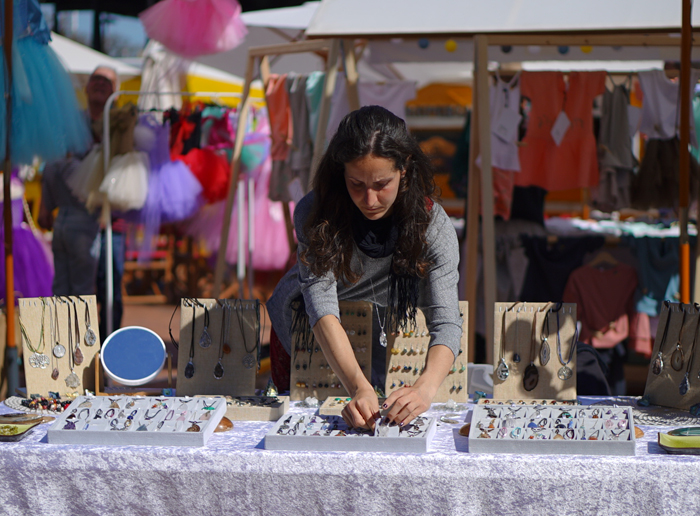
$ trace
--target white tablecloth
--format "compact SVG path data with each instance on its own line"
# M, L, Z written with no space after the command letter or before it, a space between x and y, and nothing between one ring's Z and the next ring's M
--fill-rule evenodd
M468 439L457 434L460 425L440 424L428 454L265 451L263 438L273 422L235 422L234 431L213 435L205 447L193 448L178 447L49 445L46 439L47 424L41 425L20 443L0 443L0 514L122 514L153 515L186 514L307 515L320 514L436 514L612 514L616 515L697 513L700 488L700 457L666 455L656 444L657 432L668 428L644 426L645 436L638 440L634 457L588 456L481 455L468 453ZM462 423L469 417L465 411L460 417ZM10 412L3 404L0 413ZM294 408L295 413L309 409Z

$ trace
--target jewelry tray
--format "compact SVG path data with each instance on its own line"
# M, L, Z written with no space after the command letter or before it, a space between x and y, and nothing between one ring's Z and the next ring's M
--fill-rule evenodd
M189 398L133 397L129 396L111 397L96 397L80 396L60 415L47 431L48 443L53 444L131 445L176 446L204 446L226 412L225 399L221 397ZM198 431L191 430L195 424L199 427ZM145 424L147 429L138 431Z
M414 420L402 429L397 425L387 425L383 420L379 422L374 432L362 432L349 429L342 418L338 416L326 416L294 413L284 415L265 436L265 449L272 450L311 451L344 451L422 453L427 452L436 429L436 418L422 416Z
M341 397L329 396L318 409L318 414L326 416L340 416L347 403L349 403L353 398L344 396ZM380 405L381 406L386 398L377 398Z
M232 421L276 421L289 410L289 396L268 397L264 396L226 396L226 400L227 408L225 416Z
M607 407L559 405L538 406L494 405L476 405L473 411L469 435L469 453L555 454L576 455L635 455L636 442L634 428L634 421L631 407ZM557 434L562 437L554 438Z

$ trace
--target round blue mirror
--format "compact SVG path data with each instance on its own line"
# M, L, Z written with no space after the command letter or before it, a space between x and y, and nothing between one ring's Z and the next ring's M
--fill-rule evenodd
M122 328L109 335L102 345L101 354L101 361L105 374L114 381L126 386L138 386L146 384L155 378L163 368L166 357L166 348L162 339L153 331L144 327L132 326Z

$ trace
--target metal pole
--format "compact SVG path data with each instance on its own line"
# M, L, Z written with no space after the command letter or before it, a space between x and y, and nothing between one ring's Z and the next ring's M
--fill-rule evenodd
M254 219L255 193L255 186L253 178L249 176L247 180L248 184L248 258L247 262L248 278L248 283L250 299L254 299L253 291L254 281L253 252L255 239L253 219Z
M690 248L687 225L688 221L689 189L689 166L690 162L689 151L690 101L690 67L692 38L691 29L691 0L682 0L681 53L680 94L680 107L679 184L679 219L680 229L679 248L680 261L679 266L681 303L690 303Z

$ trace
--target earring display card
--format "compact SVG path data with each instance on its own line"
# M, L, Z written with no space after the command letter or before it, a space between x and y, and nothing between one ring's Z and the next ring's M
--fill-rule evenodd
M576 304L572 303L495 303L494 326L494 351L493 398L498 399L546 399L567 400L576 399Z
M95 390L95 356L100 350L100 342L96 296L63 297L27 298L19 299L19 317L24 359L24 367L27 395L36 394L48 397L50 392L57 392L63 397L82 393L86 389Z
M293 332L292 337L292 351L290 377L290 398L295 401L302 400L308 397L314 397L320 400L336 396L347 396L347 392L326 360L320 346L315 340L311 329L307 327L303 332ZM368 302L362 302L340 301L339 306L341 317L341 324L348 337L356 358L367 379L371 381L372 351L372 313L373 305Z
M79 396L56 420L47 431L49 444L137 445L172 446L204 446L226 412L226 403L223 397L196 398L178 397L174 398L136 397L125 396L113 397L102 396L96 397Z
M276 421L286 413L289 409L289 396L270 397L264 396L225 396L227 406L226 417L232 421Z
M244 300L234 299L224 300L183 298L181 302L181 323L177 379L177 393L184 396L207 395L254 396L256 376L259 362L260 340L260 304L258 300Z
M694 405L700 403L700 359L695 358L696 350L696 343L700 329L700 311L693 305L663 302L645 388L644 396L651 404L687 410Z
M589 455L635 455L636 445L632 407L586 406L557 405L551 406L538 405L532 406L505 405L501 406L476 405L472 415L469 437L469 453L491 453Z
M395 424L388 424L385 419L378 422L374 431L360 431L348 428L342 417L302 414L285 414L265 436L265 449L272 450L313 451L346 451L422 453L427 452L436 429L436 418L420 416L402 428Z
M387 370L385 392L387 396L406 385L410 386L415 382L423 371L430 341L430 336L424 315L419 308L416 318L416 330L388 336L387 357ZM438 390L433 400L434 403L447 402L450 398L457 402L466 402L468 398L467 368L468 358L467 335L468 337L467 325L468 301L460 301L459 305L462 318L462 336L460 344L460 352L453 365L448 375Z

